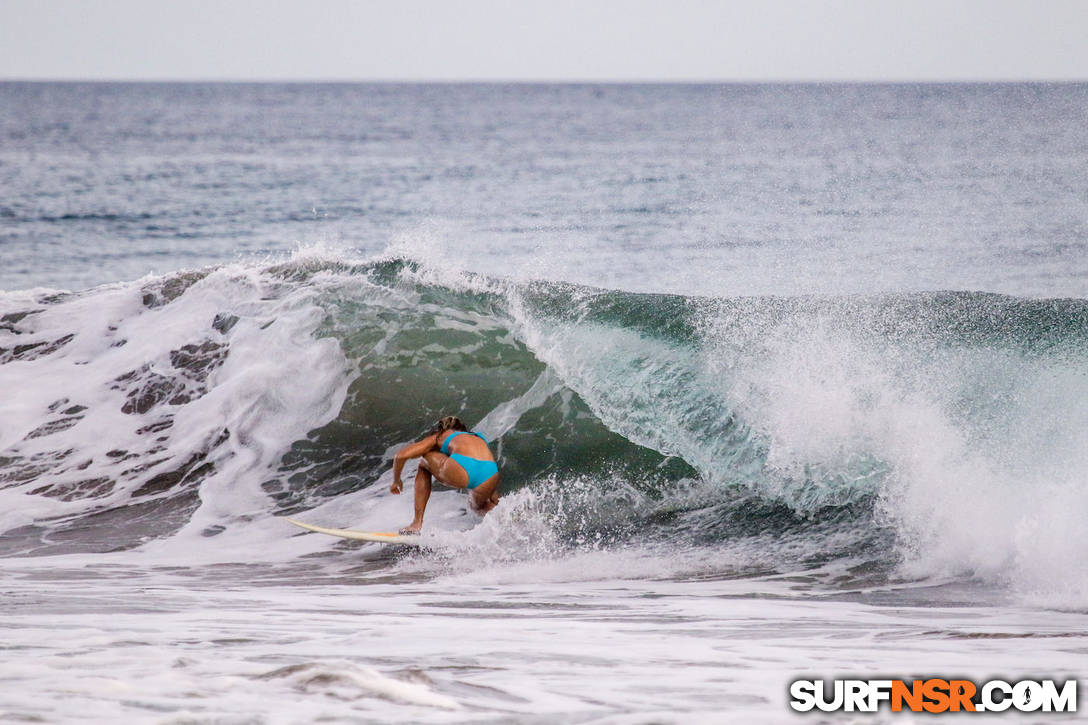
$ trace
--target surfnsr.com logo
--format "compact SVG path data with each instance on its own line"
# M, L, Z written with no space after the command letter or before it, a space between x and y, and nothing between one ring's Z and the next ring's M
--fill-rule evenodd
M979 685L969 680L932 678L924 680L878 679L838 679L828 683L822 680L796 680L790 684L790 705L795 711L806 712L816 709L826 712L876 712L886 702L894 713L903 711L936 713L951 712L1001 712L1011 709L1023 712L1077 712L1077 679L1067 680L1059 686L1054 680L1024 680L1012 683L1001 680L991 680Z

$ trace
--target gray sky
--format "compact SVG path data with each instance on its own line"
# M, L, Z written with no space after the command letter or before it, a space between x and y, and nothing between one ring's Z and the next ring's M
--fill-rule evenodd
M0 79L318 79L733 80L811 80L1088 79L1088 0L541 0L37 0L0 0Z

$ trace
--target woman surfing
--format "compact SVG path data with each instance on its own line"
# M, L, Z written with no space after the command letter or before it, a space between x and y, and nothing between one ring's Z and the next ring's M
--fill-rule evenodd
M414 518L410 525L399 530L402 535L420 533L424 514L432 488L432 478L448 486L468 490L470 505L474 511L484 515L498 504L499 497L498 490L500 479L498 467L483 435L474 431L470 432L461 420L454 416L447 416L440 419L434 428L424 438L401 449L394 457L393 482L389 492L399 495L403 489L401 474L406 461L413 458L421 458L415 479Z

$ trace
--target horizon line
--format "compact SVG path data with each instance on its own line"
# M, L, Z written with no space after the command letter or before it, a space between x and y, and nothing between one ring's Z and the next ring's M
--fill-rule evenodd
M0 77L0 83L111 83L134 84L170 83L245 84L343 84L468 85L472 84L577 85L739 85L764 84L772 85L839 84L863 85L896 84L1016 84L1020 83L1063 84L1088 83L1088 78L1067 77L939 78L723 78L601 78L572 79L568 78L217 78L171 77L154 78L122 77L103 78L93 77Z

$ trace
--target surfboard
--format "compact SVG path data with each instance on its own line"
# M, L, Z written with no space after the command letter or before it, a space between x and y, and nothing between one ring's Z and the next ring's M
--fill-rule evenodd
M281 517L286 521L294 525L307 530L346 539L366 541L390 544L399 544L418 547L422 545L420 535L404 535L394 532L375 532L323 527L303 522L287 517Z

